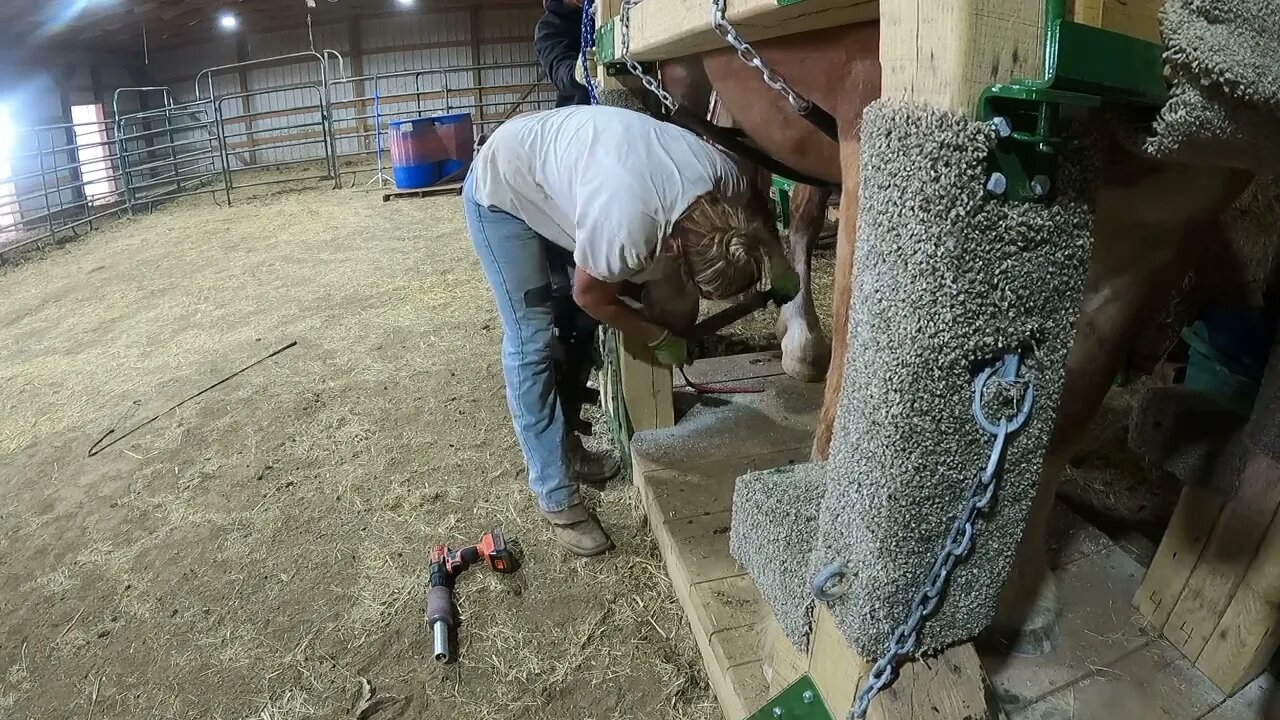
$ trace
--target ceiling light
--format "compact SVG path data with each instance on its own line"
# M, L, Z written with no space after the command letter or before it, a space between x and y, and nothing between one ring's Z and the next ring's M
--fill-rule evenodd
M399 5L403 7L409 7L415 5L415 0L396 0Z
M232 13L228 12L224 12L219 15L218 21L221 28L228 30L235 29L238 25L238 18Z

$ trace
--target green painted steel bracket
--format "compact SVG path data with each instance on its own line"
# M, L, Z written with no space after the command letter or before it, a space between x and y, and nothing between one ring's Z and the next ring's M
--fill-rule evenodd
M806 674L793 683L768 702L759 710L746 719L750 720L835 720L810 676Z
M1167 101L1167 89L1163 77L1162 46L1141 39L1064 19L1065 0L1051 0L1046 5L1044 76L1041 80L1018 79L1011 83L988 86L978 97L975 117L996 127L998 144L992 154L988 192L1016 201L1027 202L1048 199L1063 139L1060 124L1063 107L1090 108L1112 103L1155 108Z
M773 206L775 223L780 231L784 233L788 230L791 222L790 211L790 197L796 186L795 181L773 174L770 190L770 196Z
M597 28L595 42L596 61L599 65L621 60L615 56L616 49L615 36L616 19L611 18Z

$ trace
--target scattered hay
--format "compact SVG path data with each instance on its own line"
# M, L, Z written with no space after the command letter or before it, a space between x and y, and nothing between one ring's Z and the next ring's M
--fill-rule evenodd
M171 718L258 718L345 717L352 709L352 688L364 677L406 717L500 719L583 717L708 719L719 716L684 621L629 485L589 494L620 548L602 560L577 560L556 549L535 510L505 407L498 353L500 328L453 197L382 203L375 193L277 188L223 209L203 197L185 199L0 269L6 300L0 311L0 521L7 561L0 588L0 708L18 717ZM461 661L445 668L431 663L421 604L427 554L433 543L467 543L498 524L524 548L524 570L503 578L475 568L459 579ZM177 410L92 459L84 453L108 429L124 430L291 339L299 345Z

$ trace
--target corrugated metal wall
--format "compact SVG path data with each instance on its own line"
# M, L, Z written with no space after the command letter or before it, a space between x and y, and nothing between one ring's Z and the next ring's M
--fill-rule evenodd
M439 12L417 11L371 17L345 24L316 26L312 30L316 49L336 50L343 58L329 57L327 71L335 149L341 161L373 150L375 118L384 130L388 120L469 111L481 126L501 119L518 99L529 101L520 111L551 107L555 94L548 85L525 95L530 86L545 81L532 47L533 29L542 9L532 2L527 9L482 8ZM213 72L213 89L222 116L232 167L278 165L319 160L325 156L320 107L325 90L320 59L313 56ZM307 28L290 31L220 38L205 45L153 53L151 71L183 101L195 98L194 78L202 69L310 51ZM207 83L202 81L201 97L209 96Z

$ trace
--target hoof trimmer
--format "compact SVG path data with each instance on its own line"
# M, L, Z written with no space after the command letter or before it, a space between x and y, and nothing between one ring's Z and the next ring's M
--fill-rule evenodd
M453 600L453 588L456 577L477 562L482 562L492 570L504 574L515 572L519 565L508 547L501 530L495 529L484 534L478 543L456 550L444 545L438 546L431 551L426 608L426 624L433 636L433 656L438 662L445 663L454 658L450 632L458 623Z

